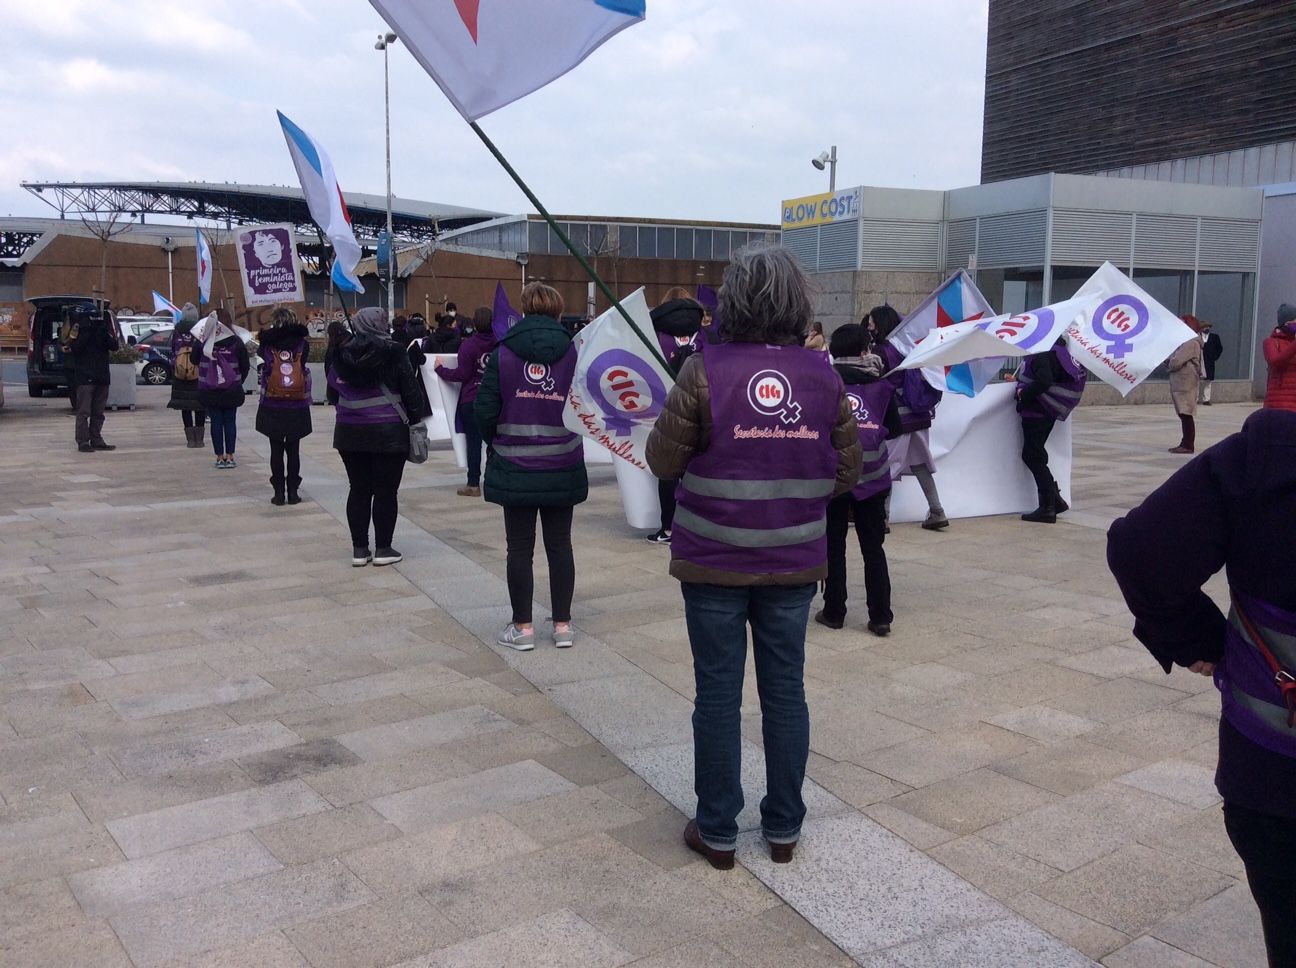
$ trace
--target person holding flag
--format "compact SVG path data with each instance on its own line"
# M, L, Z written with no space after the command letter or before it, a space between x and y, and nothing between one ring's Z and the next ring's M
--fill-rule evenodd
M662 304L652 310L650 316L664 357L676 373L690 354L698 350L704 309L684 288L677 286L668 291ZM646 537L649 542L669 545L676 504L675 494L676 481L658 481L658 492L661 511L660 530Z
M467 455L467 484L456 491L459 496L481 497L481 465L483 441L475 414L475 403L488 361L498 343L493 330L494 316L488 307L478 307L473 316L473 334L459 346L455 368L449 368L438 363L434 369L441 379L461 384L455 429L465 435Z
M548 285L532 282L522 290L522 319L506 334L488 360L475 400L475 416L483 439L489 448L484 481L484 499L503 508L507 550L506 576L513 617L497 637L497 644L519 651L533 651L535 640L532 607L534 592L533 561L537 516L540 520L549 570L554 645L560 649L573 646L571 607L575 582L575 566L571 540L573 509L589 496L582 440L564 426L563 416L576 367L577 352L560 321L564 306L560 293Z
M685 844L719 870L732 869L743 794L741 782L741 709L749 624L762 711L767 793L761 803L762 829L775 863L791 862L806 811L802 791L809 746L809 718L804 689L805 634L817 583L827 576L825 512L830 499L856 485L861 471L861 445L842 381L823 355L801 347L813 313L807 281L793 254L779 246L757 245L741 250L726 269L719 304L727 340L689 358L647 442L647 463L658 479L678 480L678 504L672 536L670 574L680 580L695 674L696 696L693 723L697 811L684 830Z
M1039 502L1037 510L1021 515L1022 521L1055 524L1057 514L1070 510L1048 466L1047 441L1057 421L1065 421L1080 402L1087 379L1086 370L1072 358L1064 338L1059 338L1051 349L1024 358L1016 377L1017 410L1021 417L1023 436L1022 460L1035 480Z
M942 392L932 388L918 370L897 371L896 367L904 360L904 353L886 339L902 324L897 310L887 304L872 308L867 318L870 331L876 334L876 348L891 374L890 379L897 392L902 434L891 440L888 446L893 479L898 480L907 472L917 478L930 511L921 526L924 530L939 531L950 526L934 481L935 461L930 448L930 430Z

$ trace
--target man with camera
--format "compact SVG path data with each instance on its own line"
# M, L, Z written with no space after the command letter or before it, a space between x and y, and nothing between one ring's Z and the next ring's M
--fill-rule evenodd
M70 387L76 412L75 436L79 452L110 451L116 448L103 440L102 431L110 381L109 355L121 346L115 323L107 310L78 305L70 310L70 321L64 350L72 362L71 383Z

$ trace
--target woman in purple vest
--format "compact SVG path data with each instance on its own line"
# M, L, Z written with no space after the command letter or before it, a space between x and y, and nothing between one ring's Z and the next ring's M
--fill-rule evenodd
M213 465L220 470L237 467L235 458L238 410L245 402L244 382L250 370L249 353L242 339L231 327L228 313L219 308L204 321L201 340L192 347L192 356L198 367L197 401L209 415L211 427L211 440L216 459Z
M346 468L350 489L347 502L347 520L352 539L352 566L395 564L403 558L391 545L398 516L398 492L409 451L409 424L423 418L422 400L406 348L390 340L386 312L373 306L358 311L351 319L352 336L333 333L325 364L328 381L327 399L337 412L333 443ZM374 533L374 551L369 551L370 522Z
M882 377L885 366L881 358L867 353L868 333L860 323L838 327L831 335L830 351L837 373L841 376L857 427L862 451L863 466L858 484L849 492L835 496L827 507L827 530L828 573L824 588L824 608L814 616L816 623L835 629L843 629L847 610L847 538L852 514L863 561L869 631L880 638L890 634L893 618L888 564L883 546L886 532L885 508L892 486L886 441L902 432L894 386Z
M1296 685L1296 577L1291 549L1296 548L1296 413L1265 410L1250 415L1242 430L1190 462L1110 530L1107 559L1135 619L1134 633L1167 672L1177 665L1214 678L1223 701L1216 786L1223 799L1225 827L1246 868L1251 890L1260 909L1271 966L1296 966ZM1233 600L1228 616L1202 588L1223 567Z
M872 308L867 319L867 326L875 338L874 352L881 356L891 374L889 378L897 391L903 433L890 442L889 451L893 479L898 480L906 473L912 474L918 481L929 506L929 513L921 525L924 530L939 531L950 526L934 481L935 463L930 447L930 430L941 393L928 385L918 370L896 371L895 367L904 360L904 354L886 339L901 324L901 318L893 307L885 305Z
M573 507L587 499L588 487L581 438L566 429L562 417L576 366L576 350L561 323L564 302L555 288L533 282L522 290L522 318L510 329L488 361L475 401L475 416L483 439L489 447L484 480L484 500L503 506L507 551L506 575L513 617L497 638L497 643L522 652L534 649L533 603L534 592L533 561L537 516L541 524L549 572L554 645L560 648L570 647L575 639L570 620L576 573L571 541Z
M824 355L801 347L813 312L805 278L791 253L775 246L756 246L741 250L727 268L719 298L725 340L686 361L646 446L649 466L658 479L679 480L670 571L681 583L697 685L693 719L697 816L685 827L684 842L718 869L731 869L742 806L740 713L748 628L750 624L763 723L767 793L761 804L762 828L775 862L790 862L806 811L801 793L809 745L809 721L803 682L805 631L817 583L827 576L825 514L830 498L855 486L861 472L861 446L842 382Z
M1035 511L1022 515L1022 520L1037 523L1055 523L1057 514L1068 511L1069 507L1048 467L1047 440L1058 420L1065 421L1080 401L1086 382L1086 370L1072 358L1064 339L1059 339L1050 350L1028 356L1023 361L1017 375L1016 399L1023 430L1022 461L1030 471L1036 483L1039 503Z
M488 360L497 343L493 333L493 311L486 307L479 307L473 315L473 334L459 346L455 368L449 368L438 364L435 369L442 379L462 384L456 415L456 425L465 434L467 454L467 484L456 491L459 496L480 497L481 464L483 441L475 416L475 403Z
M687 358L699 349L704 310L701 304L689 296L686 289L677 286L668 291L662 304L652 310L650 314L662 354L674 372L678 372ZM649 543L670 544L676 504L675 497L676 482L672 480L658 481L659 501L661 514L659 531L647 536Z
M259 353L262 362L259 379L260 395L255 429L269 439L272 494L271 503L276 506L300 504L300 441L312 433L311 402L311 377L305 361L309 352L308 328L300 323L292 310L281 306L272 311L269 325L258 333Z

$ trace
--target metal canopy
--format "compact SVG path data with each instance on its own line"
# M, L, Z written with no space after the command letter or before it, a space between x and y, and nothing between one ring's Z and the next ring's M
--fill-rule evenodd
M294 224L303 234L316 232L301 190L295 187L248 185L234 183L70 182L23 182L21 186L56 210L60 217L117 213L136 215L162 214L234 224L284 222ZM441 232L466 227L498 217L501 213L413 200L393 198L393 230L398 241L425 242L437 237ZM344 193L358 239L372 243L386 224L386 196L357 193Z

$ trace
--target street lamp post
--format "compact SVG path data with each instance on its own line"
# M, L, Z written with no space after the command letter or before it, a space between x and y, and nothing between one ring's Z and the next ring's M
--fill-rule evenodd
M837 148L834 144L829 151L822 152L819 156L811 160L812 165L817 169L823 171L826 167L829 171L830 179L830 192L835 192L835 186L837 159Z
M174 242L171 236L166 236L161 247L167 254L168 266L168 300L174 303L174 290L173 267L172 255L178 249L178 245Z
M385 133L386 141L386 228L390 253L388 265L387 296L389 325L394 324L394 293L397 258L393 233L393 227L391 171L390 104L389 63L388 48L399 39L395 33L380 34L374 48L382 51L384 56Z

